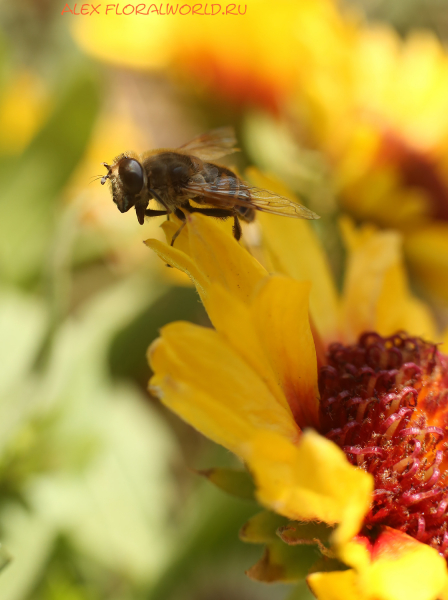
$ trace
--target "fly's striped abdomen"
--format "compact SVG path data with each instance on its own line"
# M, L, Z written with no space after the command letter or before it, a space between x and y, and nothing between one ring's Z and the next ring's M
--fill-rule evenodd
M255 217L255 211L252 207L248 206L249 207L236 206L235 208L238 214L238 216L246 222L250 223L250 222L254 221Z
M223 166L206 163L204 166L204 178L210 186L210 190L213 192L219 193L223 200L228 197L229 201L229 206L233 206L232 199L237 199L247 201L250 199L250 195L249 191L245 185L236 175L233 171Z
M212 189L224 194L230 197L234 198L238 198L238 193L240 189L240 182L236 175L229 169L220 166L218 167L214 167L218 169L218 175L214 179L212 186Z
M251 197L249 189L231 170L224 167L218 167L218 175L214 180L212 188L220 193L225 195L230 199L249 202ZM240 217L247 222L252 222L255 217L255 210L250 206L233 205L231 201L229 204L233 206Z

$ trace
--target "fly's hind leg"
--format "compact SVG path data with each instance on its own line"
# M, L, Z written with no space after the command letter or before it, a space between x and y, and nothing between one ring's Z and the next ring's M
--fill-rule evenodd
M241 226L237 214L232 210L216 208L199 208L193 207L189 204L183 207L191 213L197 212L204 215L213 217L223 219L233 216L234 218L233 234L236 240L240 240L242 233Z
M234 215L234 224L232 228L233 233L234 237L237 241L239 241L242 235L242 230L240 222L236 213Z
M191 213L196 212L208 216L223 219L233 216L234 220L233 230L233 234L236 240L239 241L242 234L242 230L240 222L237 215L233 210L214 208L202 208L192 207L189 203L181 207ZM170 245L173 246L174 242L185 226L186 222L185 214L177 207L174 214L182 221L182 224L173 237Z

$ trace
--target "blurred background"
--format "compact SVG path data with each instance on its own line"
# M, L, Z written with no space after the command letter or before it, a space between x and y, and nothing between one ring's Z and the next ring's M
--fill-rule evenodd
M207 326L207 317L190 283L151 254L141 241L160 236L161 217L139 225L133 211L121 215L96 176L106 173L101 163L126 150L144 151L156 147L175 147L216 126L234 125L242 152L231 159L242 174L250 164L279 178L323 219L314 224L331 257L333 271L341 281L344 254L336 221L342 212L357 221L400 230L413 290L432 305L442 331L448 322L448 55L448 5L446 0L351 0L341 4L331 0L248 0L217 16L166 14L166 4L146 5L149 15L121 15L102 2L99 15L78 15L82 5L51 0L4 0L0 5L0 358L0 562L0 599L5 600L244 600L287 598L291 591L285 586L265 586L251 581L243 574L261 555L263 549L240 543L237 530L258 507L225 495L195 473L195 469L234 464L227 453L208 442L158 404L146 391L150 373L144 353L162 325L181 318ZM304 585L294 597L309 598Z

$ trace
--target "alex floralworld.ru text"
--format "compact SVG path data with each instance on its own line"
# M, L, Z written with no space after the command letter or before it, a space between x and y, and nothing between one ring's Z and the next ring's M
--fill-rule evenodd
M247 5L242 5L230 4L224 5L216 4L158 4L143 4L109 4L105 5L101 4L96 5L90 4L74 5L73 9L67 3L62 11L62 15L67 13L75 15L90 16L95 14L116 15L120 16L122 15L127 16L133 14L148 15L153 14L162 15L186 15L188 14L206 16L213 16L221 14L226 15L245 15L247 7Z

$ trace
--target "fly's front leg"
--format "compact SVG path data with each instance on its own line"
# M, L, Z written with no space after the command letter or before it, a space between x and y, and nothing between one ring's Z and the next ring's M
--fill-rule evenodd
M154 199L161 204L161 205L166 207L166 210L162 211L153 210L149 209L145 212L146 216L168 215L167 216L167 221L171 220L170 219L171 210L169 210L167 206L159 194L153 189L149 188L148 191L153 199Z
M174 212L177 218L182 221L182 224L173 236L172 240L170 245L173 246L175 241L185 226L186 224L186 218L184 213L178 208L176 208Z
M154 217L158 216L167 215L169 214L168 211L164 210L158 210L146 209L145 212L145 216L150 217Z

